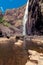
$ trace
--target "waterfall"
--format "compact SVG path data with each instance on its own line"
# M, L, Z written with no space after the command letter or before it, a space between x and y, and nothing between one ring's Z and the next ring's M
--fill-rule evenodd
M29 0L28 1L26 7L25 13L23 19L23 35L26 35L26 29L25 26L26 28L26 24L28 17L28 8Z

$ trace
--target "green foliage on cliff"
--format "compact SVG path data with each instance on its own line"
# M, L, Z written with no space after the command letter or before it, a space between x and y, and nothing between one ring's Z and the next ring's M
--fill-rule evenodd
M6 22L4 22L3 25L9 27L10 25L10 23Z
M3 19L4 18L0 17L0 23L3 23Z
M2 19L4 18L0 17L0 23L1 23L5 26L9 27L10 25L10 23L9 23Z

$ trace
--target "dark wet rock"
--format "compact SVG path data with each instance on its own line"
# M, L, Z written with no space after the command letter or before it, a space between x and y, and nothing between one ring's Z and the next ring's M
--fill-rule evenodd
M2 30L0 28L0 37L3 37Z
M40 1L38 0L35 1L34 0L31 0L29 4L29 7L28 7L28 19L26 24L26 32L28 35L31 35L32 34L32 35L43 35L43 31L42 31L43 30L43 20L42 19L43 19L43 15L42 15L42 12L43 10L42 10L43 5L42 5L43 3L41 2L41 0ZM42 32L41 31L42 31Z
M8 28L9 27L3 26L1 23L0 25L1 33L0 34L4 36L2 37L6 37L9 36L9 37L13 35L13 31Z

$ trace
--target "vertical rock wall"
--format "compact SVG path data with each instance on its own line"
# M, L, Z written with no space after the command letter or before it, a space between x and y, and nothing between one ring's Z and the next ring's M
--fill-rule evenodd
M43 22L42 18L43 18L41 11L41 4L40 6L41 0L40 1L38 0L31 0L29 1L28 12L28 19L26 25L26 32L28 35L33 34L37 34L38 35L43 34L42 27L43 29Z

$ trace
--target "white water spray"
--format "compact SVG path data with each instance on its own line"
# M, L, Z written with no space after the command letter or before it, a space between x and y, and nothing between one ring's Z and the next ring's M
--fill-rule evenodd
M23 35L26 35L26 29L25 26L26 28L26 24L28 17L28 8L29 0L28 1L26 7L25 13L23 19Z

